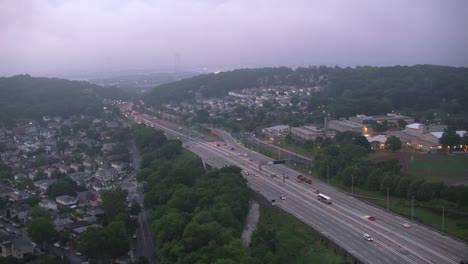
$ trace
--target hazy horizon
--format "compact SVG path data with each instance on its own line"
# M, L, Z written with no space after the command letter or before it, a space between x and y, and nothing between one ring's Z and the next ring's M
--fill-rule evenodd
M468 1L459 0L447 1L384 1L361 0L357 1L275 0L196 0L192 1L172 0L151 1L147 0L96 1L90 0L77 1L36 0L0 1L0 76L23 74L50 76L60 76L88 73L124 71L143 69L147 71L181 71L192 69L222 70L249 67L287 66L291 67L320 65L350 67L362 65L379 66L429 64L468 67L468 31L463 28L468 22Z

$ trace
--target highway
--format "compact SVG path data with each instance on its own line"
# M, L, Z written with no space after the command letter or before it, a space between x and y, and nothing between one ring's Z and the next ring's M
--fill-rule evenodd
M259 171L259 164L265 164L273 160L271 159L238 145L230 135L223 131L218 131L225 142L206 142L190 137L173 127L162 126L150 117L134 116L136 122L142 122L173 135L181 140L186 148L202 158L206 162L215 167L223 167L229 165L235 165L242 169L250 187L268 199L276 199L278 207L290 213L339 245L363 263L458 263L462 260L468 260L468 244L444 235L425 226L412 222L410 228L406 228L401 225L409 220L363 202L314 178L312 185L295 181L297 176L301 173L282 165L263 166ZM333 198L333 203L329 205L318 200L315 190ZM375 238L372 242L366 241L363 237L364 232ZM371 221L366 218L370 215L374 216L377 221ZM288 199L280 201L280 195L285 195ZM288 180L283 180L282 175L290 176ZM250 171L250 175L245 175L246 171Z

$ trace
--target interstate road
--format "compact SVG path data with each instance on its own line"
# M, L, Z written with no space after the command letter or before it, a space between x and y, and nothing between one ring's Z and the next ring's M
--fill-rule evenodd
M238 145L227 132L220 131L226 146L221 142L220 146L212 142L204 142L188 136L176 129L163 126L149 117L134 116L135 121L144 123L179 138L183 142L184 146L214 167L223 167L229 165L235 165L242 169L247 180L250 188L258 192L268 199L275 199L279 207L295 216L345 249L362 263L386 263L390 264L401 263L450 263L457 264L462 260L468 259L468 245L417 223L411 223L412 228L404 228L401 224L409 221L402 217L389 213L384 210L365 203L315 179L312 185L298 182L294 179L301 173L282 165L264 166L259 171L259 165L272 161L272 159ZM333 198L333 204L329 205L318 201L315 190ZM366 241L363 237L364 232L375 238L373 242ZM366 218L370 215L374 216L377 221L371 221ZM287 200L280 200L280 194L286 195ZM286 175L290 178L284 181L281 175ZM246 171L250 171L250 175L245 175Z

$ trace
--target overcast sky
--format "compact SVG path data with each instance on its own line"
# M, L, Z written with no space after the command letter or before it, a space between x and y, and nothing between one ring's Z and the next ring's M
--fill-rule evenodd
M468 66L468 0L246 0L0 0L0 76L27 73L35 75L50 75L61 73L112 71L140 68L173 70L175 60L179 58L179 69L199 67L243 67L327 65L331 66L436 64L441 65Z

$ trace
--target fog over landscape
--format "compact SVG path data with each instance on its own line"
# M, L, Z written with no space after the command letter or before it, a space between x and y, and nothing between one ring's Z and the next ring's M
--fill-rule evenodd
M468 2L463 0L443 1L424 0L412 1L382 1L362 0L358 1L274 0L208 0L186 1L181 0L145 1L84 0L58 1L27 0L12 1L0 0L0 75L5 76L24 73L37 75L58 76L63 74L150 69L162 71L186 70L206 67L212 69L275 66L337 65L342 66L371 65L379 66L394 65L434 64L456 66L468 66L468 16Z

